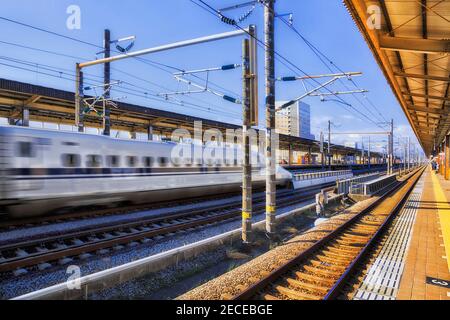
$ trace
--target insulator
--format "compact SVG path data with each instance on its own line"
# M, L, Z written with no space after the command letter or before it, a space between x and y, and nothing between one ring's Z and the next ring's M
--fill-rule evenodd
M294 76L289 76L285 77L281 77L281 81L295 81L298 79Z
M222 22L223 22L230 25L235 25L237 24L235 20L224 16L222 14L221 18Z
M235 64L231 64L227 65L223 65L221 68L221 70L228 70L237 68L237 65Z
M225 100L233 103L237 103L237 99L226 95L224 95L223 98Z
M295 100L292 100L288 102L284 104L283 104L281 108L285 108L290 106L296 102Z

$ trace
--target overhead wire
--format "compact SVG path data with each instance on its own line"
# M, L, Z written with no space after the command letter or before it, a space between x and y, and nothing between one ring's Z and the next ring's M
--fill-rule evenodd
M38 27L25 23L15 20L0 16L0 19L5 21L26 27L46 33L66 39L77 42L82 44L87 45L100 49L104 49L103 47L93 43L72 37L61 34L53 31ZM140 57L131 57L143 63L158 69L165 72L172 74L168 69L176 71L185 71L184 69L166 64L147 59ZM239 95L234 92L227 89L209 80L210 84L215 87L233 94L239 97ZM207 80L197 75L191 75L194 77L205 82ZM59 54L67 57L76 58L80 58L78 57L63 54ZM111 51L116 52L120 54L124 54L123 52L112 49ZM4 41L2 42L6 44L17 45ZM88 61L89 59L84 58L82 59ZM40 50L44 52L48 50ZM117 71L117 67L115 70Z
M302 39L305 43L312 51L325 66L332 72L333 71L329 66L323 59L324 58L340 72L345 74L345 71L337 65L326 55L321 51L304 36L299 32L297 28L287 21L282 17L273 12L273 14ZM364 96L371 106L376 110L378 114L384 122L388 122L384 116L370 99L365 93ZM374 116L377 117L372 111L371 109L366 107L356 95L354 92L352 96L370 113ZM348 76L348 80L354 85L356 89L361 90L354 79ZM343 80L339 78L339 80L344 86L348 90L350 89L346 86ZM266 5L263 0L260 3L271 10L271 8Z
M209 107L203 106L189 102L180 100L172 99L165 99L155 94L148 94L148 92L136 90L131 88L126 88L122 90L115 89L116 92L123 93L138 97L144 98L155 101L168 104L172 104L182 106L190 106L195 108L199 110L207 111L212 113L224 115L235 118L239 116L239 114L225 111L221 110L216 110ZM67 72L62 72L56 69L51 68L47 64L46 67L40 69L56 73L56 74L31 69L23 67L0 62L0 66L1 65L12 68L21 70L52 77L69 81L75 83L75 75ZM9 59L4 57L0 57L0 59L7 60L18 64L22 64L28 66L35 66L35 64L25 61L18 59ZM91 79L88 80L96 82L85 82L86 85L97 85L101 82ZM126 82L124 83L131 84Z
M224 22L235 27L244 32L255 39L260 47L266 48L267 46L263 41L259 39L237 24L237 22L232 19L225 19L226 17L217 10L203 0L196 0L200 2L198 3L193 0L189 0L194 4L213 15L220 18ZM302 74L308 77L311 76L291 61L279 53L280 52L274 51L275 59L287 67L297 75L299 74L292 69L292 68L296 69ZM379 125L379 124L347 102L338 95L333 92L325 87L324 89L328 91L332 94L336 96L336 98L342 102L344 106L346 105L370 122L379 127L385 129ZM316 79L310 78L309 80L313 81L319 85L322 85ZM357 116L361 119L363 118Z

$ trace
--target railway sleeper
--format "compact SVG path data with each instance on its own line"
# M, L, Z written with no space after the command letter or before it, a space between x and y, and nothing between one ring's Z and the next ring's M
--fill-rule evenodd
M368 221L363 218L364 219L361 219L356 226L358 228L372 228L376 229L379 228L380 224L375 222L376 223L372 223L372 221Z
M290 299L293 300L320 300L322 297L318 295L310 294L296 291L285 287L280 285L278 285L274 287L275 292L276 291L283 296L285 296Z
M360 247L348 246L341 245L337 246L330 246L326 248L331 252L338 254L344 253L345 254L349 255L353 255L360 251Z
M365 242L369 241L370 237L357 237L349 235L346 232L346 234L342 236L339 238L340 240L347 241L351 243L357 242L358 243L367 243Z
M263 294L259 297L261 297L261 300L265 300L272 301L281 300L281 299L273 295L269 294Z
M302 272L301 272L298 271L294 273L296 277L300 280L309 282L310 283L316 283L323 284L328 286L332 286L335 282L336 281L328 279L321 277L320 277Z
M311 284L299 281L291 278L287 278L286 281L290 286L297 288L314 293L321 293L319 294L324 295L330 290L326 287L314 284Z
M321 267L335 271L341 272L345 271L346 268L341 265L336 265L336 262L332 263L321 261L316 260L312 260L309 262L312 266Z
M364 241L370 239L370 235L357 235L347 232L345 232L341 237L341 238L348 239L359 240Z
M339 252L333 252L326 250L324 250L320 253L327 256L328 257L336 258L337 259L341 259L346 258L350 260L354 258L355 254L355 252L349 253L341 251ZM331 249L330 247L326 249Z
M314 275L319 275L324 276L330 278L339 278L339 277L341 274L341 272L339 272L322 268L317 267L308 265L304 265L303 268L305 270L308 272L312 273Z
M341 263L339 264L348 263L352 260L350 259L341 259L331 258L324 255L319 255L316 257L319 261L331 264Z
M349 245L351 245L357 247L361 247L365 245L365 242L362 241L348 240L341 238L339 238L334 241L338 243L338 244Z

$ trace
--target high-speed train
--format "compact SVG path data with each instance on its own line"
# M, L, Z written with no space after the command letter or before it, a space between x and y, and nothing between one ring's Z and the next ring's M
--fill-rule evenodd
M0 126L0 212L16 217L39 215L63 209L92 205L109 206L121 204L133 204L148 203L222 193L239 190L242 182L242 170L236 154L241 150L233 147L234 159L221 162L204 159L201 152L197 158L194 144L184 145L184 149L191 148L190 158L174 156L174 148L181 146L171 142L158 142L120 139L97 135L11 126ZM252 179L254 186L265 184L264 161L256 154L259 164L253 166ZM281 167L277 167L277 184L287 184L293 176ZM201 151L208 147L200 146Z

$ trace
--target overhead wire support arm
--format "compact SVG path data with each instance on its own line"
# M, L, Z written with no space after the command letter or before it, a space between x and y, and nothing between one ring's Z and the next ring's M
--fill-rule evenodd
M331 96L347 94L362 93L366 93L370 91L363 89L359 89L361 90L342 91L337 91L322 93L315 93L308 95L311 96Z
M192 74L209 72L216 71L223 71L235 69L236 69L242 66L239 64L227 64L229 65L225 65L218 67L207 68L194 70L183 71L177 72L172 75L177 76L189 75Z
M173 74L175 78L178 82L182 82L199 89L200 90L189 90L161 93L157 95L166 97L174 95L181 95L196 94L201 93L208 92L221 98L232 103L241 104L241 101L237 98L232 97L218 91L214 90L209 87L209 73L211 72L233 70L242 66L239 64L229 64L218 67L214 67L208 68L177 72ZM207 73L206 83L205 85L201 85L191 80L183 78L183 76L192 75L198 74L199 73Z
M187 84L197 88L201 90L192 90L182 91L163 93L157 94L160 96L166 97L170 95L183 95L201 93L208 92L221 98L227 101L238 104L241 104L241 101L239 99L229 96L217 91L210 89L207 84L204 86L198 84L190 80L185 79L180 76L175 76L176 80Z
M304 87L306 92L302 95L288 102L277 108L277 111L286 108L303 99L309 96L336 96L341 94L345 94L362 93L369 92L366 90L360 90L337 92L321 93L317 93L320 89L324 88L342 78L350 78L353 76L359 76L363 74L360 72L344 72L346 73L326 74L319 75L297 76L293 76L279 77L275 80L284 82L295 81L304 81L310 79L327 78L331 78L331 79L320 85L311 90L307 91L305 85Z
M348 72L344 73L340 73L326 74L318 75L298 76L293 76L279 77L275 79L278 81L295 81L313 79L323 78L332 77L338 77L340 78L356 76L361 76L363 72Z
M87 67L105 63L110 62L117 61L129 58L136 57L148 54L160 52L169 50L179 48L185 47L197 44L204 43L236 37L249 34L250 30L249 28L244 28L241 30L237 30L198 38L182 41L167 44L145 49L124 54L122 54L106 58L80 63L79 64L80 69Z

